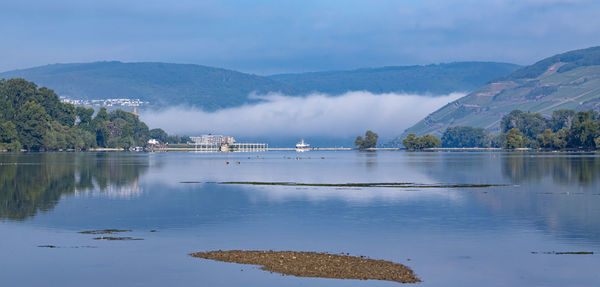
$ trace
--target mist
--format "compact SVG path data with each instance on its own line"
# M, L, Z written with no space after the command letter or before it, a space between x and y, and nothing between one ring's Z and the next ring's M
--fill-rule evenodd
M256 97L262 102L210 112L187 107L173 107L158 111L152 110L141 112L141 119L152 128L159 127L171 134L185 135L222 134L233 136L239 140L259 140L263 142L289 144L301 138L322 141L327 138L327 143L351 145L352 139L370 129L379 134L382 143L399 135L406 129L444 105L465 95L461 93L452 93L447 95L435 96L390 93L380 94L359 91L346 93L338 96L331 96L324 94L314 94L304 97L293 97L280 94L270 94Z

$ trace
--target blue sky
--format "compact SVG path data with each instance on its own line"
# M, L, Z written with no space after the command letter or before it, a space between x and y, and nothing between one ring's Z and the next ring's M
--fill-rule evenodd
M471 60L500 61L528 64L547 56L574 49L600 45L600 0L450 0L446 1L380 0L328 0L274 1L269 0L175 1L135 0L115 1L56 0L52 1L28 0L12 1L0 0L0 71L54 63L99 61L106 60L190 63L221 67L259 74L359 68L392 65L408 65Z

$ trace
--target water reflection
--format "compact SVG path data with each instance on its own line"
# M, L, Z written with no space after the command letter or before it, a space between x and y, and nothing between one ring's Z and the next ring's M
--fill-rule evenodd
M539 182L546 178L550 177L553 183L564 185L588 185L599 182L600 168L600 157L596 157L591 155L584 155L580 154L572 155L565 154L556 156L547 155L515 154L502 157L502 175L516 183L533 182Z
M0 154L0 218L14 220L23 220L34 215L39 211L49 211L55 206L62 196L83 192L105 192L109 194L118 194L124 191L136 190L137 178L148 169L147 157L135 157L127 164L123 164L122 160L129 155L104 153L92 154L71 154L49 153L47 154Z
M362 164L364 164L367 169L368 170L372 170L377 168L378 160L378 156L377 152L371 151L365 151L359 153L357 158L360 160Z

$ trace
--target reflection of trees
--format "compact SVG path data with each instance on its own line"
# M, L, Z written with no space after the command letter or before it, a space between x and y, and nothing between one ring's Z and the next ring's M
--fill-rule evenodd
M140 161L145 157L133 157L129 159L123 159L128 154L119 154L101 153L95 154L83 153L79 154L51 153L49 154L6 154L0 155L0 218L15 220L23 220L36 214L38 210L44 211L52 209L63 194L71 194L77 191L98 189L105 190L110 186L121 187L131 185L147 168L147 162Z
M576 156L541 156L532 157L527 154L513 155L502 157L502 174L512 181L517 183L526 182L537 182L548 176L552 179L553 182L567 185L572 184L580 184L585 185L597 181L600 170L600 158L596 157Z
M363 152L357 153L358 158L366 167L369 170L376 168L378 163L377 152L371 151L365 151Z

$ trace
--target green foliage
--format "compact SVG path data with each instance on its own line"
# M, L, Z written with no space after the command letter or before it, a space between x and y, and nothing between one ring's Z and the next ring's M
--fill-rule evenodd
M577 113L575 117L574 123L571 129L571 140L570 145L575 148L588 149L592 149L596 148L595 140L600 134L600 125L598 121L599 116L597 112L591 111L583 111Z
M94 112L93 108L86 108L80 106L76 108L75 113L78 121L78 125L79 127L84 129L88 129L92 121L92 116Z
M38 150L42 149L50 120L49 116L41 105L33 101L29 101L20 107L15 118L16 125L19 136L19 140L26 149L31 150Z
M103 139L106 143L107 147L116 148L127 148L133 146L145 146L150 137L150 132L146 124L140 121L136 115L120 110L116 110L106 115L107 121L101 126L99 131L103 133L104 138ZM105 117L103 113L101 117Z
M553 131L557 131L560 130L564 128L570 129L573 123L575 115L575 111L566 109L559 109L561 110L557 110L553 111L552 116L550 123L551 128L552 127Z
M547 128L549 124L547 120L539 113L526 113L519 110L515 110L510 113L502 118L501 123L502 132L507 132L512 129L516 128L523 132L526 137L531 138L535 138L537 134L541 133Z
M365 137L364 139L360 136L357 137L355 141L355 146L361 150L367 149L370 148L375 148L377 144L378 136L378 135L370 130L369 130L365 132Z
M417 138L417 143L420 148L432 148L441 146L441 140L434 136L429 134L425 135Z
M180 137L176 135L172 135L167 137L167 141L165 142L172 144L178 144L182 143L184 144L188 142L191 142L191 138L188 136L182 136Z
M0 120L0 150L15 151L20 151L21 147L21 143L18 140L18 134L15 126L12 122L8 121L4 121Z
M526 146L531 139L536 139L535 143L539 147L549 149L564 149L566 148L590 150L596 148L595 140L600 134L600 115L594 111L582 111L578 112L562 109L553 112L551 120L546 120L537 113L527 113L517 110L513 111L502 119L502 124L503 131L517 129L522 132L523 141L518 140L517 134L513 132L510 139L506 139L505 147L510 148L522 147ZM544 127L544 130L539 130Z
M477 128L462 126L448 127L441 138L442 146L445 147L453 147L457 148L474 147L484 147L489 145L489 140L486 133L483 128Z
M488 138L490 142L490 146L494 148L503 148L506 138L506 134L504 133L499 133L501 134L494 135L488 134Z
M163 143L169 142L168 141L168 134L163 130L159 128L155 128L150 130L150 138L155 139Z
M542 134L537 135L537 143L538 147L546 149L551 149L558 150L566 148L568 143L569 131L567 128L565 128L555 133L550 129L546 129Z
M118 110L109 113L103 108L99 110L96 116L92 117L94 110L62 103L53 91L45 88L39 88L34 84L21 79L12 79L10 80L0 80L0 149L4 150L17 151L23 148L36 151L47 150L83 150L95 147L118 147L127 148L134 145L141 146L145 145L150 136L149 128L133 114Z
M509 149L520 148L529 146L534 147L557 150L566 149L579 149L588 150L599 149L598 139L600 138L600 114L594 111L583 111L577 112L570 110L557 110L552 114L552 119L546 122L548 127L544 131L537 134L531 139L517 127L512 128L505 133L494 136L486 136L486 141L490 141L492 147L504 147ZM507 115L502 121L503 127L518 126L529 128L528 133L533 134L542 125L540 120L536 114L526 113L516 110ZM449 143L453 143L459 138L457 130L471 131L461 126L461 129L449 128L445 134L444 140ZM408 142L415 142L414 134L413 133ZM470 134L465 131L464 134Z
M412 150L416 149L418 148L416 138L416 134L412 133L410 134L408 134L406 138L402 140L402 143L407 149Z
M504 147L508 149L511 149L522 148L526 146L528 142L528 140L518 128L513 128L506 132L506 137Z
M441 146L441 140L434 136L429 134L419 137L414 134L410 134L401 142L408 150L413 150L438 147Z

